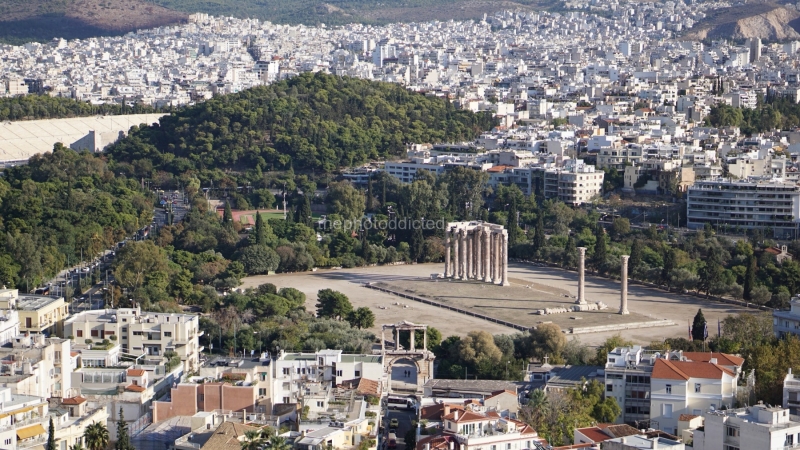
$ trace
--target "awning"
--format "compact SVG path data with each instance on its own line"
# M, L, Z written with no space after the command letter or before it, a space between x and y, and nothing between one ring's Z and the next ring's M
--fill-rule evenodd
M16 410L15 410L0 414L0 419L13 415L21 414L35 409L37 407L35 406L28 406L30 407L26 407Z
M45 428L41 424L37 424L32 426L24 428L19 429L16 431L17 437L20 441L26 439L46 433Z

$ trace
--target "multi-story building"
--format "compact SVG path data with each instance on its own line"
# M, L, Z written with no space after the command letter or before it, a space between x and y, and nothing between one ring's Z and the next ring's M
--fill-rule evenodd
M457 409L443 416L442 433L420 439L417 443L416 450L439 449L462 449L479 448L516 450L541 448L542 441L535 430L523 422L501 416L496 411L488 411L470 410L462 411Z
M761 404L745 408L708 411L703 414L704 426L693 431L693 449L698 450L733 450L756 449L775 449L786 450L800 448L800 423L792 420L788 410L780 407L769 407Z
M790 304L790 310L786 311L776 310L773 311L773 330L775 337L781 339L789 335L800 336L800 297L796 296L791 299Z
M687 226L694 229L701 228L708 224L717 227L746 230L759 229L771 231L770 235L779 238L793 238L797 235L800 224L800 186L780 180L760 181L718 179L713 181L699 181L687 189Z
M789 368L788 373L784 379L783 388L782 406L790 411L790 414L797 415L800 410L800 380L795 377L791 368Z
M68 307L64 301L63 297L45 296L24 294L20 297L18 289L1 289L0 294L0 310L16 310L19 318L19 331L23 332L62 335L64 321L69 314Z
M65 334L79 341L86 339L106 339L116 336L121 347L121 353L161 357L168 351L174 352L180 357L186 371L196 371L199 367L199 355L203 348L199 344L199 337L203 334L198 329L198 316L186 314L142 312L139 307L86 311L70 317L65 324Z
M71 388L71 375L74 369L70 355L70 340L55 338L46 338L41 334L30 335L22 334L15 338L11 347L0 348L0 361L2 365L0 372L0 383L7 387L11 388L14 394L37 396L44 398L58 398L68 396Z
M681 360L664 359L658 358L655 362L651 376L651 428L657 422L657 428L678 435L678 419L683 414L699 415L705 410L733 406L737 390L738 376L736 372L718 364L718 360L713 357L709 362Z
M276 359L272 362L273 372L272 398L274 403L300 403L303 385L310 382L326 384L332 387L339 386L344 382L364 378L370 380L382 382L384 376L382 358L378 355L344 355L341 350L321 350L315 353L285 353L281 351Z
M618 347L608 353L605 371L606 397L614 397L621 410L621 415L617 418L617 423L637 424L649 421L651 411L650 406L651 377L655 360L660 355L644 350L640 345L631 347Z

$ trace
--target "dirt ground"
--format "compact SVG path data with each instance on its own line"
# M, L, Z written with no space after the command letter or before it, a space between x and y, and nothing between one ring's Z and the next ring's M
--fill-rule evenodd
M485 330L493 334L516 333L513 329L432 306L408 300L362 287L367 282L401 283L418 290L433 273L443 273L443 264L423 264L373 267L249 277L244 279L242 287L246 288L269 282L279 287L295 287L307 295L306 308L312 312L315 308L317 291L328 287L348 295L354 307L366 306L372 308L376 316L376 327L372 330L379 333L380 325L407 320L436 327L445 337L451 335L465 335L473 329ZM709 334L716 334L715 323L728 315L751 310L698 298L670 293L629 283L628 307L631 313L644 316L649 320L667 319L675 322L674 326L625 330L619 333L624 337L641 344L672 337L688 337L688 322L692 320L698 308L702 308L709 325ZM513 288L541 293L542 297L577 294L577 273L558 269L510 262L509 267L509 279ZM619 306L619 282L587 275L586 296L588 301L601 301L608 304L611 312ZM591 345L599 345L614 332L575 335L582 342ZM524 317L553 317L529 315L527 310ZM484 289L494 289L489 285Z

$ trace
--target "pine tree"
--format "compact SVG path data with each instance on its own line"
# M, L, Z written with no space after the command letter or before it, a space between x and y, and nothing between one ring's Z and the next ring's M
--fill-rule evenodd
M746 268L746 272L744 276L743 289L743 298L748 301L752 300L752 291L755 286L756 261L754 256L752 254L749 258L748 264Z
M114 446L115 450L136 450L130 442L128 431L127 423L125 422L122 407L120 407L119 413L119 417L117 423L117 440Z
M227 201L226 200L225 204L222 222L224 226L228 227L232 227L233 225L233 219L231 207L229 202Z
M46 446L46 450L57 450L56 440L55 439L55 432L54 421L51 415L49 423L49 429L48 438Z
M263 219L260 211L256 211L255 228L255 241L256 245L266 245L266 232Z
M607 257L607 250L606 235L604 227L598 223L596 230L596 240L593 258L595 269L602 273L603 272Z
M694 318L691 333L693 340L705 341L706 325L707 323L705 319L701 309L698 309L698 311Z

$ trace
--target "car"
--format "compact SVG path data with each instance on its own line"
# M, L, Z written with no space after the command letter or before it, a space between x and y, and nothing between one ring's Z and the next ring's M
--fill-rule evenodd
M91 268L90 270L90 267L86 267L82 268L82 271L85 272L90 272Z
M396 429L392 428L389 430L389 434L396 434Z
M396 429L399 425L399 422L397 418L392 418L390 421L390 428Z

